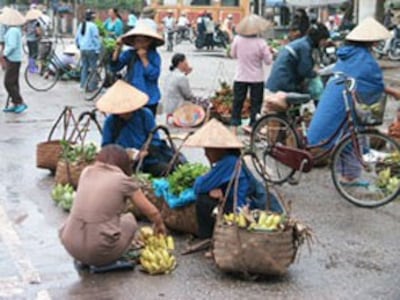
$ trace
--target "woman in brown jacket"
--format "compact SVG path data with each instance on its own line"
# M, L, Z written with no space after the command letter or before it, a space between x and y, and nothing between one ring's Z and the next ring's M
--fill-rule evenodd
M137 228L136 220L132 214L123 214L128 197L137 208L141 210L154 224L156 233L165 233L166 230L159 212L145 196L138 186L131 180L132 169L129 156L122 147L115 145L108 145L101 150L97 157L95 164L86 168L81 175L75 201L70 214L60 232L60 238L68 253L77 261L80 267L85 265L90 266L92 272L99 270L113 270L127 265L118 260L130 246Z

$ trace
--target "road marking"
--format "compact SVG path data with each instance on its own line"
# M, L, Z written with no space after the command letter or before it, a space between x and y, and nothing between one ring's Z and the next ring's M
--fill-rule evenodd
M0 235L3 243L6 247L13 261L17 266L19 274L22 278L22 282L16 277L0 279L0 291L6 291L15 295L17 293L23 293L24 289L23 288L30 284L39 284L41 281L39 273L34 267L32 263L24 253L22 243L17 233L14 229L12 223L8 217L2 205L0 205ZM45 290L40 290L37 296L37 299L42 300L46 300L51 299L48 292Z

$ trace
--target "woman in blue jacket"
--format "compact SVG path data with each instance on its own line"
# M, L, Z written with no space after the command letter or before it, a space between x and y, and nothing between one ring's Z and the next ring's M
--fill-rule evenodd
M156 126L153 116L149 109L142 107L148 102L148 96L125 82L120 79L102 96L96 104L97 108L101 111L109 114L104 122L101 147L111 144L117 144L126 149L141 151L132 159L136 161L143 157L143 162L141 170L154 176L158 177L164 174L168 167L172 154L164 142L157 133L154 134L149 146L148 150L144 150L143 147L151 132Z
M194 185L194 190L197 196L196 207L197 220L199 228L198 238L208 238L212 236L215 221L212 215L213 210L224 197L228 193L225 208L225 212L233 212L234 198L234 182L229 190L228 189L233 175L240 166L240 170L238 176L237 205L238 209L248 204L251 209L265 209L268 204L270 210L278 212L283 212L282 207L278 200L271 194L267 194L264 185L256 179L250 171L244 164L238 166L243 145L232 132L218 121L213 119L187 139L185 146L204 147L206 156L212 166L211 170L207 173L197 178Z
M81 54L81 66L80 86L84 90L90 71L97 69L96 68L101 45L99 33L97 26L93 22L94 12L88 9L85 14L85 20L78 27L75 40L77 46L80 50ZM90 82L91 86L87 87L89 91L96 89L97 82Z
M135 28L131 30L118 40L116 49L113 54L111 64L111 71L118 71L127 65L128 71L125 79L132 85L149 96L149 101L146 106L146 107L150 109L154 117L156 114L157 108L161 95L158 82L161 70L161 58L159 54L156 50L156 47L163 45L164 41L160 35L149 27L144 24L138 24ZM121 53L122 43L133 47L133 49L126 50Z
M383 74L378 63L371 52L371 48L374 43L390 37L390 33L379 23L372 18L368 18L363 21L352 31L346 36L346 44L338 50L337 54L339 59L334 68L333 72L342 72L356 79L356 90L361 99L368 101L370 105L379 100L383 93L388 93L396 98L400 98L400 91L384 85ZM345 107L342 94L344 88L343 84L337 84L336 79L331 79L328 83L323 93L310 125L308 132L308 142L312 145L316 145L332 136L335 133L346 116ZM351 183L355 185L359 183L364 184L358 179L361 168L355 168L354 163L351 169L344 167L342 171L342 181ZM335 140L326 147L330 147L337 141Z

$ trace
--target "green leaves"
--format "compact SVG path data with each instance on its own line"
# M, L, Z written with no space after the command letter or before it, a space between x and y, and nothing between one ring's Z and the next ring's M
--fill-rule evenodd
M72 145L68 142L66 141L62 141L60 142L62 149L62 151L61 158L70 163L77 162L90 162L94 161L95 158L97 153L97 147L94 143L90 143L86 145Z
M185 163L187 164L180 165L172 174L168 176L167 180L169 181L172 194L179 195L183 191L188 188L192 187L197 177L202 175L207 172L208 172L209 168L199 163Z
M61 184L57 184L53 189L51 193L52 198L55 202L56 204L62 208L67 211L70 211L71 208L76 195L76 193L73 188L70 184L63 185Z

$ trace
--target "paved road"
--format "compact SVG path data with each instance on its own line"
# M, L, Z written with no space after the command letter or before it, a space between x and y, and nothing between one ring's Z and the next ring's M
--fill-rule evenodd
M37 143L44 140L55 117L65 105L73 105L78 112L93 107L92 103L84 102L75 82L62 82L46 94L30 91L22 81L23 94L30 108L27 112L19 116L0 113L0 226L0 299L318 299L400 299L400 279L398 275L400 250L400 205L398 201L378 209L368 210L355 207L341 199L333 187L328 169L318 169L306 175L299 186L283 186L281 190L287 200L291 200L293 214L311 226L317 238L310 255L304 246L298 261L290 269L287 276L248 282L223 274L217 270L211 261L203 257L201 253L177 258L180 266L169 276L148 276L138 271L128 273L78 276L72 265L72 261L58 241L57 230L67 215L53 205L49 195L54 180L46 171L35 169L35 148ZM234 70L234 61L222 58L222 53L193 52L189 46L182 45L177 50L186 51L195 70L190 76L193 87L199 95L207 95L216 87L217 79L231 80ZM205 161L201 151L186 152L194 160ZM164 77L168 66L169 54L162 50ZM187 240L186 236L178 236L178 248L182 249ZM387 121L392 118L395 104L390 103ZM90 134L90 140L99 141L99 135L94 130Z

